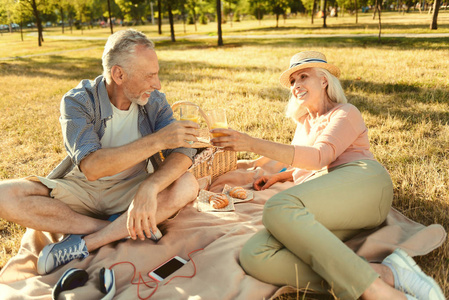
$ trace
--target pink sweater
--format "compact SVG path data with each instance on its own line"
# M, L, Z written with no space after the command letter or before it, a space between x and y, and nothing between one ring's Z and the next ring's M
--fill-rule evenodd
M375 160L374 156L369 149L368 131L360 112L356 107L351 104L339 104L327 113L313 120L308 116L298 125L292 143L295 147L295 154L292 166L296 169L293 173L293 177L296 184L300 183L319 170L326 169L350 162L364 159Z

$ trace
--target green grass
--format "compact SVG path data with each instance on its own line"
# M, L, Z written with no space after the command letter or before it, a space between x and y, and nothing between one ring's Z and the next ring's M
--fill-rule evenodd
M181 100L196 102L206 109L218 106L227 107L230 126L255 136L289 144L296 126L283 115L289 93L278 84L279 74L287 67L290 57L299 50L314 49L324 52L329 61L341 67L342 75L341 80L349 100L361 110L369 129L369 135L374 155L389 171L393 179L395 195L394 206L407 216L425 225L437 223L449 231L449 95L448 58L449 38L428 39L384 38L380 44L376 38L307 38L303 39L225 39L225 47L216 47L216 39L156 43L161 69L162 89L171 103ZM67 49L91 49L42 56L0 61L0 179L18 178L33 174L45 176L65 155L58 119L59 102L64 93L86 77L92 79L102 72L101 59L103 41L59 41L47 39L43 47L38 49L34 38L21 42L19 34L4 35L0 37L0 57L49 52ZM417 260L426 272L435 278L449 296L449 244L447 240L440 248ZM23 228L0 219L0 268L18 249ZM246 32L272 33L273 27L262 29L242 23ZM252 153L239 153L239 158L256 158ZM348 25L348 30L338 29L340 33L359 30ZM412 32L426 29L411 24ZM407 30L399 21L396 29ZM85 30L84 34L98 35L93 31ZM146 27L139 27L149 34L153 32ZM99 36L107 36L107 30L103 29ZM296 299L296 294L286 298ZM400 16L390 18L399 20Z

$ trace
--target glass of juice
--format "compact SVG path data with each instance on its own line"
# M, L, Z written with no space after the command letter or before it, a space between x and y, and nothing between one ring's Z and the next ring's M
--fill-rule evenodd
M199 117L200 119L199 112L199 107L194 105L182 104L181 103L180 110L180 120L183 121L192 121L198 124L199 124ZM195 142L191 141L187 142L192 145Z
M196 122L194 123L199 123L199 108L198 106L182 104L180 108L180 120L183 121L187 121L185 120Z
M211 127L211 129L222 128L223 128L227 129L228 127L225 109L219 108L213 110L208 112L208 116L210 121ZM221 133L213 133L213 137L225 136L225 134Z

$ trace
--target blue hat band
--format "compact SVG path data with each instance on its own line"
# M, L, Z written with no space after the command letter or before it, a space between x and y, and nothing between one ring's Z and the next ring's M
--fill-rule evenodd
M308 59L304 59L298 62L291 65L290 64L290 68L291 68L307 63L327 63L327 61L320 59L315 58L312 58Z

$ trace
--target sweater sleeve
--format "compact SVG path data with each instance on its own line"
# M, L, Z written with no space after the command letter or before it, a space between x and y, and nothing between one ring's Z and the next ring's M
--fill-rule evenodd
M356 107L352 105L348 105L342 109L338 109L332 113L329 117L323 120L328 122L322 131L318 133L314 143L309 146L295 145L295 154L292 166L298 168L309 170L319 170L329 165L333 162L354 143L357 138L367 130L362 117L360 113Z

